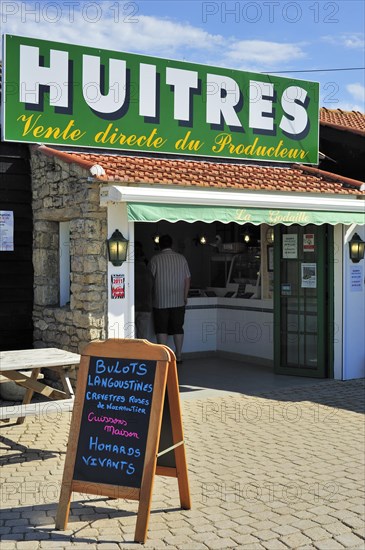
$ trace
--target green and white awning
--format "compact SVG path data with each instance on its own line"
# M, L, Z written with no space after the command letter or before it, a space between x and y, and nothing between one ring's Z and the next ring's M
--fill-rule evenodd
M326 224L334 225L339 224L349 225L353 224L360 225L365 223L365 213L311 211L297 210L252 208L236 207L188 205L174 204L175 205L140 203L127 203L128 220L142 222L156 222L164 220L174 223L180 221L191 223L199 221L209 223L218 221L224 223L234 222L240 224L250 223L258 226L263 223L271 225L279 224L290 225L295 224L304 225L313 224L317 225Z
M172 223L183 221L190 223L199 222L209 223L218 221L224 223L234 222L240 224L250 223L258 226L263 223L271 225L279 224L290 225L294 224L305 225L312 224L319 225L324 224L365 225L365 201L346 196L331 197L296 193L256 193L248 192L181 189L176 189L148 186L127 186L114 185L101 188L101 205L122 202L126 204L128 220L132 222L157 222L163 219Z

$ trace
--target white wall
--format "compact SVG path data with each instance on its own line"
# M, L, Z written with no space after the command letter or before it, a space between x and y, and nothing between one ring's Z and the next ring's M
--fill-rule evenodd
M349 257L349 247L348 243L355 232L365 241L365 226L352 226L344 229L343 248L343 380L365 377L365 285L364 281L365 273L365 258L358 263L352 263ZM353 283L353 268L360 268L362 274L361 278L360 291L355 291L355 286Z
M127 260L120 266L114 266L108 261L108 338L134 338L134 237L134 223L128 223L126 205L122 203L108 205L108 238L110 238L115 229L119 229L125 238L130 239ZM125 275L125 298L121 299L111 299L111 275Z

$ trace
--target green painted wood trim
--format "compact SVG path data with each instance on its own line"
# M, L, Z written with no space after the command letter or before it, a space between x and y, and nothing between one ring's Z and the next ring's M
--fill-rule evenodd
M274 293L273 297L274 313L274 372L279 372L281 360L281 315L280 292L281 268L280 262L281 246L281 226L275 226L274 229Z
M317 334L317 363L318 375L323 378L327 376L326 369L326 351L328 347L327 316L327 291L326 286L327 280L327 270L326 263L327 259L326 242L326 227L324 226L318 228L316 237L318 250L317 253Z
M335 331L334 320L334 234L333 227L328 226L327 231L327 242L328 260L327 283L327 314L328 348L327 358L328 366L328 377L334 379L334 335Z

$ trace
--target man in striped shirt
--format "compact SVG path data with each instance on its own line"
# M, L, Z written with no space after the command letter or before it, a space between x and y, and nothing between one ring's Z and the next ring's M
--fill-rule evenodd
M177 363L181 363L181 355L184 333L183 327L185 314L185 306L187 302L191 276L187 261L183 255L172 250L172 239L170 235L162 235L159 242L160 252L151 258L149 267L154 277L153 315L157 342L166 345L167 343L168 335L173 335Z

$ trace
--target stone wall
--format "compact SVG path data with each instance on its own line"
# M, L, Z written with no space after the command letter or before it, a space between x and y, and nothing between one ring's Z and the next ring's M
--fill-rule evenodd
M59 347L70 351L81 352L84 346L92 340L106 338L107 322L107 210L99 206L99 192L100 182L95 182L88 171L76 165L65 163L54 157L49 157L39 152L32 151L31 159L33 188L34 244L33 252L34 274L34 347ZM60 308L59 273L59 222L70 221L70 303Z

